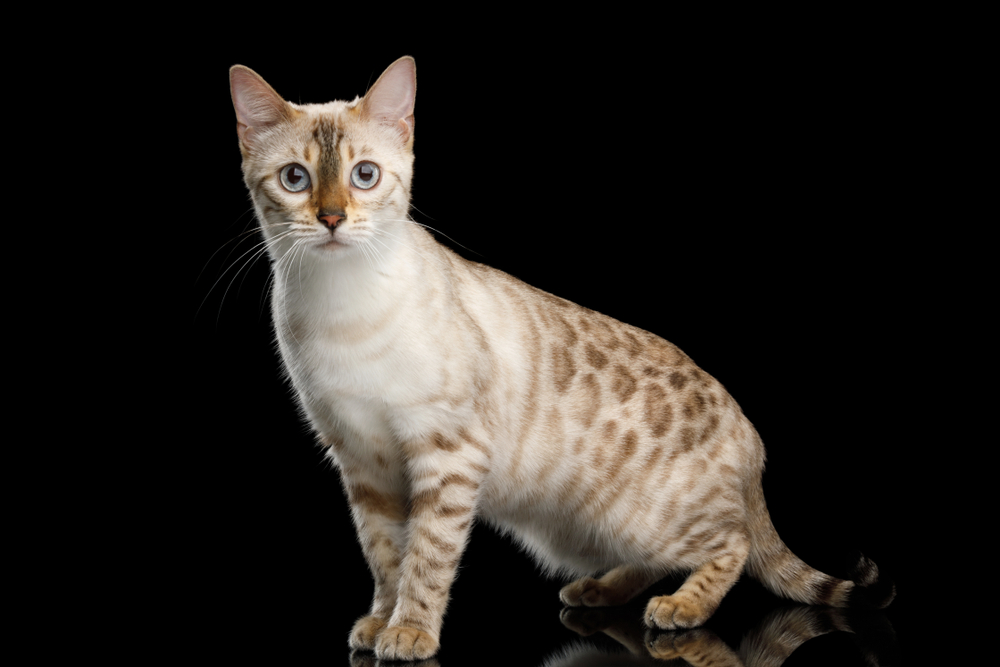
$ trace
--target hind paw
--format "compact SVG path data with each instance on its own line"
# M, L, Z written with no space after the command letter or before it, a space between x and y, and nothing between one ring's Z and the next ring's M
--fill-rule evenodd
M563 587L560 591L559 596L561 601L566 605L570 607L575 607L584 606L583 599L583 595L593 586L599 585L599 582L590 577L583 577Z
M583 577L562 588L560 592L560 599L566 605L572 607L586 606L591 607L618 606L626 603L631 597L628 591L607 584L589 577Z
M711 611L707 611L681 596L667 596L655 597L648 603L644 617L646 626L669 630L693 628L702 625L711 615Z

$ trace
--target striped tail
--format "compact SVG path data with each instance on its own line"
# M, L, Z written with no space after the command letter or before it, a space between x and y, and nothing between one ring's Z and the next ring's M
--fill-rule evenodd
M746 565L747 571L777 595L807 604L841 607L883 608L889 605L895 596L895 585L880 575L876 564L859 553L848 580L839 579L823 573L809 566L791 552L778 535L768 513L760 484L748 494L748 510L751 533L751 549Z

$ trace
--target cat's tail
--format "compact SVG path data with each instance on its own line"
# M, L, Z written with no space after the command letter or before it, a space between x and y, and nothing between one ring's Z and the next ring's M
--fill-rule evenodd
M792 553L777 534L767 510L762 489L759 484L748 495L748 510L751 533L751 549L746 565L747 571L775 594L803 603L839 607L883 608L889 605L895 596L895 585L889 580L880 576L877 566L873 561L858 553L856 562L847 580L835 578L812 568Z

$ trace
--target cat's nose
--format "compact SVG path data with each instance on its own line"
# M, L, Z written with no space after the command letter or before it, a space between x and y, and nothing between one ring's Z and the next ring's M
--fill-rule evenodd
M319 220L329 227L332 231L338 225L340 221L346 218L346 214L342 211L338 211L330 213L323 211L321 211L317 216Z

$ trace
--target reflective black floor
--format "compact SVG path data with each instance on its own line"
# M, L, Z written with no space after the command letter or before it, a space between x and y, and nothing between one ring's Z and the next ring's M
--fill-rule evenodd
M883 666L905 664L899 656L912 653L912 637L900 636L893 620L906 618L908 591L884 612L845 611L799 605L776 598L751 579L741 579L703 629L673 633L648 630L640 621L646 597L673 589L681 580L665 580L629 606L603 609L564 609L558 598L560 583L540 578L529 561L510 544L484 527L477 526L461 573L454 586L437 656L420 664L437 667L509 665L575 667L655 664L737 666ZM346 535L342 553L319 553L295 567L296 552L276 549L274 543L261 542L242 561L236 553L232 563L218 563L213 582L192 612L194 639L208 648L207 655L229 660L268 658L288 662L370 666L381 664L371 652L350 652L346 639L354 619L365 612L371 587L352 536ZM287 545L297 550L303 543L292 540Z
M415 664L437 667L448 663L493 665L535 664L547 667L574 667L644 665L664 664L725 667L769 667L803 665L860 665L885 667L900 664L895 632L883 612L851 612L798 605L783 605L767 613L744 632L738 643L727 642L712 628L716 624L681 632L650 631L638 620L641 604L611 609L564 609L559 618L565 628L579 637L556 631L551 633L552 644L561 638L563 642L553 649L543 648L542 637L522 636L523 643L478 650L466 642L462 649L444 649L439 656ZM352 667L386 664L369 652L355 651L348 656Z

